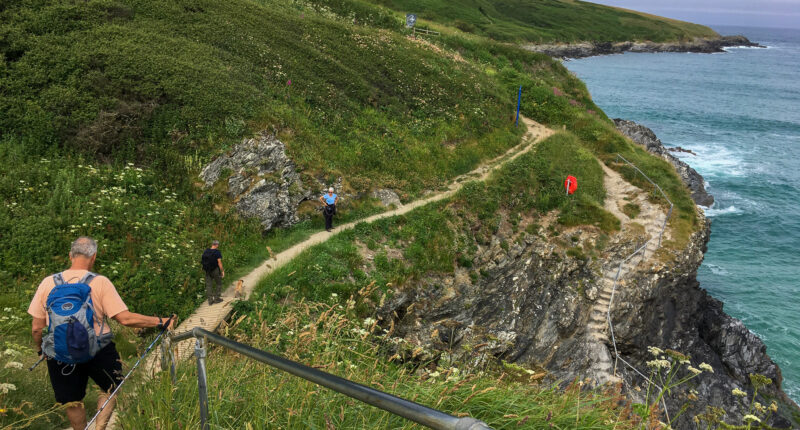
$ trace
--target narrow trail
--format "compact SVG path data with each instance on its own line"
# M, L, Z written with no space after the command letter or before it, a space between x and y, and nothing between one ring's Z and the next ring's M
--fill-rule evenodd
M492 172L508 162L531 150L536 143L552 135L555 131L523 116L519 117L528 129L521 142L503 154L482 164L472 171L456 177L444 191L438 192L395 209L335 227L331 232L322 231L268 259L242 278L243 286L240 297L236 297L236 279L222 294L222 302L210 306L206 300L187 318L175 328L175 332L183 332L198 327L214 332L229 316L234 302L239 299L247 299L261 279L284 265L312 246L325 242L336 233L353 228L359 223L368 223L381 219L405 214L416 208L450 197L460 190L467 181L485 181ZM155 351L150 354L142 365L143 371L149 378L154 377L161 369L161 355ZM194 353L194 340L190 339L171 346L177 363ZM107 426L108 430L117 428L117 414L115 410ZM95 430L93 425L89 430Z
M461 189L466 182L475 180L480 181L486 180L492 172L508 162L531 150L537 142L555 133L554 131L529 119L520 117L527 128L527 132L520 143L501 155L487 162L470 172L455 178L446 190L433 194L395 209L335 227L332 232L322 231L278 254L264 262L242 278L243 282L242 299L247 299L262 278L286 264L305 250L313 246L324 242L337 233L353 228L356 224L364 222L368 223L381 219L405 214L418 207L448 198ZM206 300L187 318L176 328L176 332L183 332L198 327L214 332L230 314L233 302L237 300L235 282L222 293L223 302L210 306ZM182 360L193 354L194 340L188 340L173 346L176 361ZM145 372L151 377L161 370L160 354L156 353L149 356L144 365Z
M455 178L446 189L395 209L336 227L332 232L321 231L265 261L241 279L244 285L237 298L236 279L222 294L223 302L213 305L204 302L175 329L179 333L198 327L214 332L228 317L236 300L248 298L261 279L289 262L304 251L327 240L335 234L353 228L359 223L369 223L381 219L405 214L416 208L450 197L460 190L467 181L485 181L493 171L532 149L536 143L557 132L543 125L523 117L527 130L521 143L511 148L505 153L487 162L470 172ZM598 384L620 381L614 374L614 364L609 351L609 329L606 316L610 308L612 291L619 270L617 288L625 285L625 279L636 270L638 265L651 259L658 247L658 240L650 241L642 254L620 266L621 259L608 260L603 267L603 275L598 284L600 290L593 306L585 332L591 363L590 371ZM666 215L659 206L648 201L647 193L625 181L617 172L600 163L604 171L604 185L606 192L605 209L621 220L621 228L617 238L629 232L649 239L658 237ZM174 358L177 362L192 356L195 341L191 339L172 346ZM148 378L156 375L161 369L161 355L156 352L149 356L143 366ZM640 212L633 220L621 210L628 202L639 206ZM108 425L109 430L117 427L116 411Z
M638 255L620 266L620 264L627 256L607 261L603 268L603 275L598 284L600 291L592 308L586 331L587 340L590 344L590 352L593 356L590 370L599 384L619 381L614 374L614 364L608 347L610 343L607 316L610 308L615 279L618 279L617 288L625 285L627 279L637 268L642 263L651 259L658 247L658 240L650 240L641 256ZM657 238L661 231L666 215L662 208L647 200L647 193L624 180L620 174L601 163L604 171L604 186L606 190L605 209L615 215L621 223L620 235L630 232L644 236L646 240ZM640 213L633 219L623 213L622 208L629 203L639 205ZM669 233L667 229L665 236Z

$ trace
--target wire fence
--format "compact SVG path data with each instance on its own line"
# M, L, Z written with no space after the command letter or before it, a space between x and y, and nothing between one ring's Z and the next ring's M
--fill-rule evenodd
M614 328L611 317L611 312L614 302L614 297L623 266L629 261L641 253L643 260L648 245L656 239L654 237L647 240L623 260L619 263L614 279L606 317L611 337L614 354L614 374L616 375L618 364L621 362L637 374L646 380L661 392L663 392L663 388L630 363L624 359L619 355ZM654 182L643 172L639 168L619 154L617 154L617 160L621 160L625 163L633 168L655 187L655 188L669 204L669 209L665 218L658 236L658 243L656 249L661 246L664 233L669 219L673 213L674 205L664 192L660 186ZM669 423L669 415L664 396L661 396L662 408Z

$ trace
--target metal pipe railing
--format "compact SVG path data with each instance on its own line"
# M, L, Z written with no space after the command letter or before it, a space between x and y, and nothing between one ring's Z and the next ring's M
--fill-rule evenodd
M431 428L439 430L492 430L489 426L481 421L468 417L458 418L442 412L345 379L229 339L196 326L192 330L170 336L173 343L196 337L195 354L197 358L200 407L201 429L205 430L209 429L208 416L207 377L205 362L207 342L216 344L248 357L371 405ZM173 357L165 353L162 360Z

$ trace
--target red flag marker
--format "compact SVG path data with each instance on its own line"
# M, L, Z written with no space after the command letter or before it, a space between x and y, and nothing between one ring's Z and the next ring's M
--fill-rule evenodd
M574 193L577 189L577 180L574 176L570 175L565 179L564 184L566 191L567 194L570 195Z

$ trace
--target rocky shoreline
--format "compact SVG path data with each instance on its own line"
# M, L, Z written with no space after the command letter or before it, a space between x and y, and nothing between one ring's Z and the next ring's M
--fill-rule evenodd
M701 38L696 38L690 41L668 42L597 42L582 42L570 44L530 44L522 45L522 48L530 51L543 53L555 58L580 58L601 55L621 54L625 52L653 53L662 52L682 52L707 53L724 52L723 48L736 46L759 47L765 47L752 41L741 35L734 36L723 36L711 39Z
M682 181L691 192L691 196L697 205L707 207L711 207L714 202L714 198L705 189L705 182L702 176L693 168L670 153L671 148L665 147L652 130L644 126L633 121L618 119L613 119L616 127L621 133L646 149L651 153L660 157L672 164ZM679 147L676 151L689 153L697 155L692 152Z

